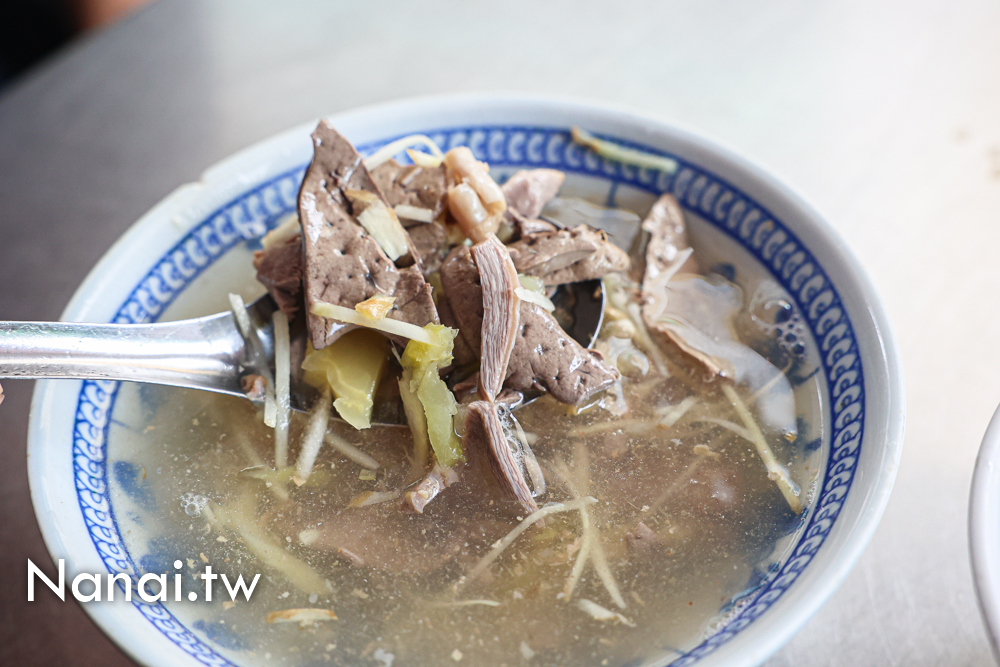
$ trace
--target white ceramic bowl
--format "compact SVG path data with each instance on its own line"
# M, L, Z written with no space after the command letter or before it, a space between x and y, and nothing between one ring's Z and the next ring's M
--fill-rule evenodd
M797 196L751 163L708 141L654 119L607 107L561 100L503 96L458 96L408 100L341 114L331 121L364 152L405 134L423 131L447 146L467 143L494 167L550 166L568 171L577 190L644 211L659 192L673 191L698 229L742 258L734 260L741 269L771 275L791 293L819 350L825 436L818 452L818 491L799 531L775 567L716 632L671 663L677 665L757 665L788 640L835 590L863 551L884 509L895 476L903 431L903 385L898 355L881 303L857 262L825 221ZM253 284L246 241L256 239L294 207L299 180L312 152L309 122L246 150L209 169L199 182L183 186L146 214L112 247L80 287L64 314L64 320L132 322L183 317L225 309L227 291L242 291L248 299L261 289ZM127 461L108 461L107 438L111 423L127 423L136 403L134 386L97 382L44 381L37 385L32 408L28 452L32 496L44 537L53 558L66 558L67 572L135 572L141 558L128 515L138 510L129 498ZM241 664L240 650L222 645L196 624L188 626L167 605L117 602L85 603L94 620L135 659L148 665ZM622 167L587 154L566 139L572 124L615 140L677 158L681 167L673 176Z
M978 455L970 493L969 526L970 555L980 610L989 632L994 654L1000 660L1000 407L991 420L983 439Z

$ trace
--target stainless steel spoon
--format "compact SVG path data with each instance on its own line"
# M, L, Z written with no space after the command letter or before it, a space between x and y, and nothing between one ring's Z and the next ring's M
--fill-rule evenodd
M133 381L205 390L245 397L243 379L249 375L274 376L274 344L272 318L277 304L266 294L246 307L253 330L248 342L240 332L231 311L198 318L164 323L119 325L52 322L0 322L0 379L19 378L91 379ZM552 299L566 320L563 324L569 334L584 346L592 345L602 325L604 298L599 280L561 286ZM291 401L293 409L306 410L316 392L310 386L292 380Z

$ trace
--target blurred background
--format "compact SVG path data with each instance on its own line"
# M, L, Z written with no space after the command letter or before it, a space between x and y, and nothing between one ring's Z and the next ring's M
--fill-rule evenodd
M567 95L623 105L694 130L742 153L797 190L829 219L857 255L883 296L903 354L908 404L907 436L895 490L881 525L861 561L831 600L767 665L870 665L994 665L976 605L966 534L967 493L980 438L1000 397L1000 301L994 296L1000 278L1000 5L994 0L817 0L813 2L716 0L510 1L504 3L344 1L180 0L97 2L89 0L1 0L0 32L0 320L56 320L78 284L115 239L157 201L228 154L303 121L358 106L407 96L458 91L513 91ZM0 412L0 595L0 665L124 665L130 663L90 622L75 602L25 601L26 559L52 570L30 504L24 458L31 382L3 382L7 397Z
M3 0L0 4L0 16L4 17L0 24L0 88L81 33L116 23L138 8L148 4L151 0Z

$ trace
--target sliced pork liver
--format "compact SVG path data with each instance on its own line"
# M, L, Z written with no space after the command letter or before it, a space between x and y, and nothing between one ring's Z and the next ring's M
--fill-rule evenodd
M483 309L482 290L478 271L472 259L470 249L464 246L459 246L452 250L442 264L440 275L445 296L448 302L449 320L454 323L448 325L459 329L459 337L473 354L474 360L479 358L481 346L481 329L483 318Z
M438 297L437 308L442 324L449 327L460 331L460 334L455 338L453 350L454 366L461 368L466 367L478 362L479 358L478 352L474 352L465 339L461 334L461 326L458 321L451 308L447 295L442 293Z
M508 367L508 373L503 387L516 391L545 390L562 403L577 405L595 393L610 386L620 375L617 371L605 364L598 353L582 347L565 332L548 312L536 305L522 301L520 305L518 334ZM483 319L482 291L477 270L467 247L461 246L452 251L442 265L441 278L455 320L459 326L460 335L471 350L478 352L481 348L481 330Z
M512 209L507 210L508 223L514 230L513 240L518 240L532 234L543 232L551 232L563 228L551 222L545 220L534 218L529 219L521 215Z
M399 279L395 288L395 301L387 316L422 326L428 323L440 323L437 311L432 296L432 286L425 280L417 265L399 270Z
M508 207L527 218L537 218L546 204L556 195L565 179L565 174L561 171L550 169L519 170L505 182L502 188Z
M442 262L448 253L447 234L445 227L439 222L435 221L430 223L418 224L407 229L417 253L418 258L423 274L427 276L439 270Z
M447 186L444 166L434 167L421 167L414 165L401 165L394 160L390 160L373 169L371 176L391 206L407 205L431 210L436 219L446 205L445 197ZM402 220L404 226L414 226L426 223Z
M290 318L294 317L301 304L303 264L301 235L295 235L284 243L254 253L254 266L257 271L257 279L265 285L279 307Z
M366 190L385 199L351 144L324 120L312 134L315 150L313 160L306 172L298 200L299 215L303 225L305 297L307 308L319 301L350 307L377 294L396 296L402 274L377 243L353 217L351 205L342 191L349 189ZM418 271L403 281L403 289L388 316L421 326L438 320L428 285L425 290L418 283L424 280ZM313 346L317 349L325 347L355 327L315 316L309 313L308 326Z
M578 405L595 393L608 387L620 377L619 371L606 365L598 352L584 348L565 332L548 312L533 303L522 302L518 337L510 363L505 387L518 391L527 391L531 389L543 389L562 403Z
M546 285L556 285L599 278L611 272L628 270L629 259L626 253L608 240L604 233L590 228L583 224L573 229L555 229L525 234L521 239L508 246L513 262L519 273L541 278Z

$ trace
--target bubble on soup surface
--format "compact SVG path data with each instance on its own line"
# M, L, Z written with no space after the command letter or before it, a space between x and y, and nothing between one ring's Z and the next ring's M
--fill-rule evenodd
M196 516L200 515L203 509L207 506L209 499L202 495L197 495L190 492L186 492L180 496L180 500L181 506L187 515L192 516Z
M747 311L752 321L760 331L772 338L783 351L794 356L800 356L805 353L803 320L799 312L786 297L781 287L773 281L767 280L759 284L752 297Z

